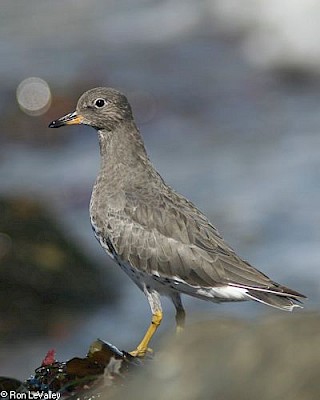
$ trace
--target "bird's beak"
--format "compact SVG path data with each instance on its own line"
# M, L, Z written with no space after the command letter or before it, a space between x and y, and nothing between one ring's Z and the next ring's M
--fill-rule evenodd
M70 113L58 119L53 121L49 124L49 128L58 128L62 126L69 125L78 124L82 124L84 119L84 117L76 112Z

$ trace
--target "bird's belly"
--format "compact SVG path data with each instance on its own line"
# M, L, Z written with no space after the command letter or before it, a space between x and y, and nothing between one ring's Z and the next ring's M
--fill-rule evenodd
M177 290L171 280L159 277L157 274L149 273L139 270L128 263L122 260L116 256L114 259L120 267L132 280L140 289L144 291L144 288L154 290L163 295L170 295L170 292Z
M157 291L159 294L169 296L174 292L178 292L209 301L218 303L223 302L247 300L246 290L241 288L233 288L229 286L224 286L217 288L210 288L212 287L205 288L191 285L177 277L162 277L157 273L148 273L141 271L124 261L120 260L118 256L115 256L114 259L120 267L136 284L142 291L145 288Z

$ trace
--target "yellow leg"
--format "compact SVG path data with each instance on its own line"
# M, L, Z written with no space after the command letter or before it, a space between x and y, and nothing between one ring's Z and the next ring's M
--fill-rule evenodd
M161 322L163 317L163 313L160 311L156 311L152 316L152 321L145 335L140 343L135 350L131 351L129 354L135 357L144 357L146 354L148 350L148 346L151 339Z

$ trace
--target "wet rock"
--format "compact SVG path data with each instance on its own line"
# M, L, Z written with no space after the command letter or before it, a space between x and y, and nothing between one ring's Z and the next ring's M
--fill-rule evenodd
M1 397L6 400L13 397L23 399L23 395L19 396L20 393L41 393L43 399L57 398L87 400L99 398L102 392L108 398L112 398L114 390L120 386L124 386L133 372L147 365L147 360L143 360L132 356L128 353L118 349L110 343L98 339L90 345L88 353L85 357L75 357L67 361L58 361L54 350L49 350L41 364L34 372L31 377L23 382L14 378L4 377L0 377L0 383ZM15 395L11 394L15 391ZM50 395L54 392L54 396Z
M37 368L31 378L21 384L20 390L38 391L59 393L64 398L76 398L81 400L99 398L102 390L108 397L112 395L112 389L125 384L128 377L138 368L143 367L144 363L140 359L136 359L125 352L118 349L111 344L98 339L91 344L88 352L85 357L75 357L65 362L56 361L54 351L49 351L41 366ZM11 384L12 381L4 380L4 384Z

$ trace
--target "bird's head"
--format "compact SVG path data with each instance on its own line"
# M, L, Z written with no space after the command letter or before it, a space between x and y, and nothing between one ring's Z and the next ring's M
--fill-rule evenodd
M97 130L103 130L112 131L120 124L125 121L130 121L133 119L130 105L125 95L114 89L110 88L98 87L85 92L78 101L76 111L68 114L56 120L52 121L49 125L50 128L57 128L66 125L84 124L91 126Z

